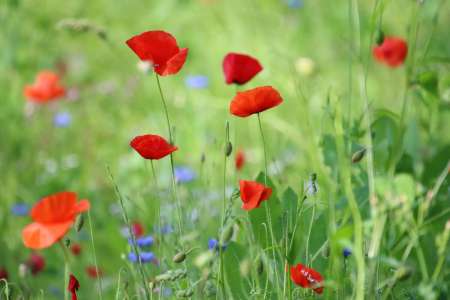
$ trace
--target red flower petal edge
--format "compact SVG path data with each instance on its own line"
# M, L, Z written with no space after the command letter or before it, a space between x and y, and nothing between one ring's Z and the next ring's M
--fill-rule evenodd
M229 53L224 57L223 64L223 70L225 77L225 82L228 84L233 84L233 83L241 85L246 83L258 74L263 68L257 59L245 54L233 53Z
M395 37L385 37L382 44L373 48L373 55L376 60L393 68L401 66L404 62L407 56L408 52L408 47L406 41L401 38Z
M71 299L73 300L77 300L77 296L76 293L80 286L78 281L76 277L72 274L70 274L70 276L68 286L68 290L72 295Z
M304 288L311 288L318 294L322 294L323 290L322 281L323 283L323 278L320 273L316 271L301 264L297 264L296 266L291 266L290 270L291 280L296 284Z
M142 156L143 158L148 159L157 160L162 158L170 154L178 149L177 147L170 144L162 137L157 135L147 134L145 135L136 136L130 143L130 146Z
M270 86L263 86L242 92L238 92L236 96L233 99L230 104L230 111L233 115L241 117L246 117L266 110L277 106L283 102L283 100L281 96L277 90Z
M240 183L240 196L243 203L242 208L245 210L251 210L259 207L261 203L266 200L270 197L272 193L272 189L260 183L254 181L240 180L239 185Z

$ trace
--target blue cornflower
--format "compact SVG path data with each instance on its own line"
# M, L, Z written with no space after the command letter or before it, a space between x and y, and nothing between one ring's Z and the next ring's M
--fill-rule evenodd
M188 88L197 89L203 89L208 87L209 81L207 76L203 75L188 75L185 79L185 83Z
M174 168L174 172L175 176L177 182L182 183L186 183L192 181L196 178L196 173L190 168L186 166L178 166Z
M66 112L59 112L55 114L53 120L54 126L57 127L64 128L69 126L71 122L72 118L70 113Z
M347 248L344 248L343 250L343 254L344 258L345 258L349 257L352 253L351 249Z
M154 261L155 257L154 253L152 252L140 252L139 255L142 263L146 263ZM128 260L134 263L137 263L138 261L138 257L135 252L130 252L128 255Z
M140 237L142 238L137 238L136 241L137 246L142 247L147 247L152 246L154 242L154 238L152 236L148 235L149 236ZM128 240L130 245L132 244L132 240L131 238Z
M210 250L214 250L219 251L220 244L218 240L214 238L210 238L208 241L208 249ZM222 245L222 250L225 250L227 246L228 245Z
M303 1L301 0L285 0L286 4L291 8L298 9L298 8L302 8L304 5Z
M15 203L11 208L11 213L17 216L24 216L28 215L29 211L29 205L26 203Z

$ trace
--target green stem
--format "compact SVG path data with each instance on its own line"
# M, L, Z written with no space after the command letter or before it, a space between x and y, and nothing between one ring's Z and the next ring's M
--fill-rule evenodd
M99 267L98 266L96 252L95 247L93 234L92 223L90 214L90 210L89 209L87 213L88 215L89 225L91 240L91 245L92 247L94 264L97 272L99 271ZM98 288L100 299L100 300L103 299L102 288L102 276L98 276L99 283Z
M64 293L64 299L67 300L68 300L68 287L69 279L70 267L69 256L67 252L67 250L65 246L61 240L59 240L58 243L60 246L62 250L64 257L64 289L63 287Z
M265 174L264 178L265 182L265 185L267 185L268 167L267 169L267 155L265 139L263 131L260 117L260 113L257 114L259 128L260 130L261 137L263 146L264 156L264 162Z

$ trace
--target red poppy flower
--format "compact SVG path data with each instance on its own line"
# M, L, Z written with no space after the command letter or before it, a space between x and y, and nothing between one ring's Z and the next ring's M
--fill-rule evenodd
M177 150L178 148L168 143L165 139L160 136L156 135L147 134L145 135L137 136L130 142L130 146L138 152L143 158L148 159L157 160L162 158Z
M102 276L103 274L103 272L99 269L98 269L94 266L89 266L85 268L87 275L91 278L97 278Z
M80 255L82 249L80 244L76 243L77 244L72 244L70 248L71 251L73 255L77 256Z
M6 269L7 268L1 267L0 268L0 280L3 279L8 280L8 273Z
M270 197L272 193L272 189L261 184L257 182L253 181L240 180L240 194L243 204L242 208L245 210L251 210L260 206L261 202L266 200Z
M36 275L42 271L44 269L45 265L45 261L44 257L36 253L31 253L29 258L26 264L30 270L32 274L32 275Z
M38 73L35 82L31 85L26 85L24 89L24 94L28 101L39 103L44 103L52 101L64 96L66 92L65 88L60 84L60 77L55 73L51 71L42 71Z
M235 158L235 166L238 171L242 169L242 168L245 163L245 155L244 151L240 150L239 149L236 153Z
M72 274L70 274L70 276L68 286L68 290L72 295L71 299L73 300L77 300L77 296L76 293L77 291L80 287L80 285L76 277Z
M405 60L407 56L408 51L408 47L406 41L401 38L395 37L385 37L382 44L373 48L373 54L374 58L380 62L385 64L393 68L402 65Z
M26 247L34 249L38 249L47 248L62 238L70 228L74 222L77 215L89 209L90 205L89 200L82 200L78 203L76 193L70 192L61 192L46 197L39 201L32 209L30 214L34 222L26 226L22 232L22 238Z
M140 222L136 221L133 221L131 225L133 232L136 237L140 237L143 236L144 232L144 228Z
M281 96L277 90L270 86L264 86L241 92L237 92L237 94L231 102L230 105L230 111L233 115L241 117L246 117L256 113L259 113L266 110L277 106L283 102Z
M162 76L164 76L178 73L184 64L188 53L188 48L179 49L176 39L169 33L162 31L148 31L133 37L126 41L127 45L134 51L141 60L150 62L153 66L156 73Z
M229 53L224 57L223 64L223 71L225 75L225 80L227 84L233 84L233 83L241 85L246 83L259 73L263 68L258 60L248 55L236 53Z
M322 284L323 280L321 274L316 271L301 264L296 264L298 265L290 267L291 274L291 278L294 283L304 288L312 288L317 294L322 294L323 290Z

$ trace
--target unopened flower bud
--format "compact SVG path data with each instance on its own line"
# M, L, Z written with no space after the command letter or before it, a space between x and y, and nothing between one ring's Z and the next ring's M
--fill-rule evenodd
M232 224L228 226L227 226L222 233L221 240L220 244L224 245L228 243L231 239L233 237L234 229L234 225Z
M232 143L228 141L226 144L225 149L225 154L227 157L230 156L231 152L232 154Z
M381 45L383 43L384 39L384 34L382 30L381 29L377 29L377 31L375 33L375 42L377 45Z
M366 148L362 148L364 149L361 149L353 153L351 160L352 160L352 163L357 163L361 161L364 157L366 152Z
M172 259L174 263L179 263L183 262L186 258L187 255L186 254L184 251L182 251L178 253L172 258L174 259Z

